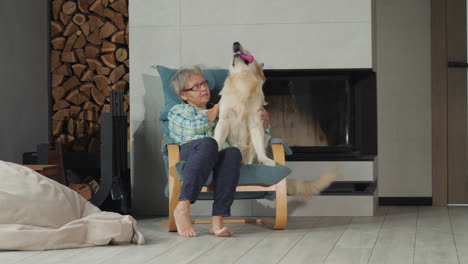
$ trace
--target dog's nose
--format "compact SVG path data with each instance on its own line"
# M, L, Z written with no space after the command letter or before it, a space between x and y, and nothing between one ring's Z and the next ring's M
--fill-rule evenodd
M240 51L241 46L239 42L234 42L233 45L233 52L235 53L239 51Z

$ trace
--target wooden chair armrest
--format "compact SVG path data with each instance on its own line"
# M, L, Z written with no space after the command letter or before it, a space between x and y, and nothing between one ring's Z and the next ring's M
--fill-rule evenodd
M285 162L285 153L283 144L277 143L271 145L272 147L273 157L276 162L282 165L286 165Z
M175 165L179 160L180 162L180 155L179 150L180 152L180 146L177 144L167 144L168 154L168 167L170 168Z

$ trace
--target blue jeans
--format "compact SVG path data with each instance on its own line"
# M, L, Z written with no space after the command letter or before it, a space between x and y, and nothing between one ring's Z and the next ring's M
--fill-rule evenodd
M240 173L240 169L242 158L239 149L234 147L228 147L218 152L218 146L216 141L210 137L206 137L183 144L181 147L180 159L186 161L183 173L183 181L181 194L179 200L190 199L192 204L196 201L211 172L213 172L214 200L212 211L212 216L230 216L230 209L234 199L235 191L239 181Z

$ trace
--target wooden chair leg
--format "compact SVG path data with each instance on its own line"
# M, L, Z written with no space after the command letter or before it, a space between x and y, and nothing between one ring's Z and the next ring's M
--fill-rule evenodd
M286 179L282 179L278 184L276 184L277 191L276 189L276 211L275 224L272 229L283 229L286 227L287 223L288 212L287 207L287 190Z
M287 196L286 179L282 179L279 183L276 184L275 212L275 218L263 218L261 222L270 228L277 230L280 229L285 229L287 225L288 212L287 207Z
M179 179L174 179L173 175L170 175L169 192L169 214L168 231L173 232L177 231L177 227L176 227L174 215L174 211L178 203L179 198L181 189L181 183Z
M287 224L287 218L288 214L287 205L287 186L286 179L283 179L275 185L276 201L275 205L276 209L276 215L274 219L268 218L262 219L262 223L274 229L282 229L286 228ZM285 159L284 148L282 144L272 144L272 147L274 160L280 164L285 165Z
M175 223L174 215L174 211L177 205L179 198L181 190L181 182L178 176L175 164L179 159L179 147L174 145L168 145L169 151L169 157L168 155L169 161L168 163L169 167L169 220L167 226L168 231L173 232L178 230Z

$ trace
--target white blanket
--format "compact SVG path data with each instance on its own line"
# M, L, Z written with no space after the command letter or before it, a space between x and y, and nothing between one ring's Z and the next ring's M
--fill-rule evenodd
M84 247L121 243L133 243L144 244L144 239L142 235L136 228L136 220L132 217L110 212L103 212L89 202L76 192L63 185L40 174L29 168L17 164L6 162L0 160L0 250L39 250Z

